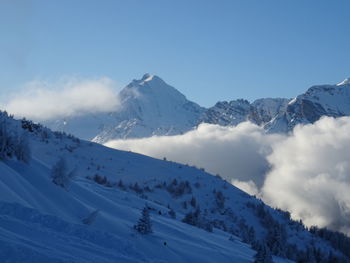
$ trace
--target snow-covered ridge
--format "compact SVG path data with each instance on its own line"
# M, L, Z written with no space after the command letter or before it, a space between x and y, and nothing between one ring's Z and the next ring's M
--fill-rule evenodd
M290 102L284 111L279 113L274 120L266 124L265 127L269 132L290 132L297 124L304 124L313 123L318 120L323 116L335 117L348 116L350 115L350 85L344 80L342 84L334 85L319 85L310 87L305 93L298 96Z
M346 79L336 85L338 86L350 84L350 78L346 78Z

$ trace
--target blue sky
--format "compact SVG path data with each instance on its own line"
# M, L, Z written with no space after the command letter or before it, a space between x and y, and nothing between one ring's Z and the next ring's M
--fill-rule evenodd
M193 100L204 106L212 106L216 101L243 98L251 100L262 97L293 97L304 91L313 84L336 83L350 76L350 17L348 13L350 2L345 0L326 1L322 0L240 0L219 0L215 1L193 0L99 0L62 0L58 1L48 0L0 0L0 79L1 99L20 90L23 84L35 79L56 80L62 77L78 76L82 78L109 77L116 81L121 88L134 78L140 78L146 72L158 75Z

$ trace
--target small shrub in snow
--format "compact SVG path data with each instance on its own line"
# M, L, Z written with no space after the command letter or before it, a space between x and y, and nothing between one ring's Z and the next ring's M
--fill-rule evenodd
M106 176L101 176L97 174L95 174L93 178L94 181L99 184L104 185L107 183L107 179Z
M51 172L52 182L57 185L67 190L70 184L72 179L74 176L74 170L69 172L68 169L67 164L64 158L61 157L53 166Z
M143 194L143 189L137 184L139 183L134 183L134 185L131 184L129 187L130 189L134 191L138 194Z
M176 212L172 209L170 209L168 213L171 218L176 219Z
M87 225L91 225L96 219L99 213L99 210L94 210L96 211L91 212L87 217L82 220L82 223Z
M126 188L122 180L119 180L117 184L118 187L123 190L126 190Z
M188 181L182 181L178 183L179 182L175 179L167 186L167 190L174 198L179 197L183 195L184 194L190 194L192 193L192 189Z
M146 186L142 189L146 192L153 192L153 190L148 186Z

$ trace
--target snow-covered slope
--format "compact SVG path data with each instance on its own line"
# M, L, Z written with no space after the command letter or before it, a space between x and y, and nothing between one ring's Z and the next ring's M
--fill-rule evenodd
M60 133L54 133L47 129L29 122L19 122L2 115L7 120L6 127L13 134L25 133L29 138L32 158L28 164L9 157L0 162L0 258L6 258L7 262L252 262L258 242L266 242L279 258L275 257L275 262L289 262L285 257L297 260L317 255L322 258L335 257L342 258L342 253L335 248L331 248L331 243L309 232L298 222L291 221L288 213L273 209L221 179L196 168L156 159L129 152L117 151L92 142L88 142ZM53 183L50 176L51 168L57 161L61 156L67 161L68 171L75 170L76 176L69 187L65 189ZM133 229L145 204L150 208L153 233L148 235L141 235ZM94 213L98 216L87 225L82 222ZM187 217L187 224L181 221Z
M314 86L310 88L304 93L289 102L285 110L281 112L271 121L264 126L270 132L286 132L290 131L298 124L304 124L313 123L318 120L323 116L339 117L344 116L350 116L350 84L347 78L346 80L336 85L324 85Z
M92 140L96 142L103 143L109 140L119 138L129 138L148 137L154 135L171 135L183 133L193 128L197 123L199 116L203 110L200 106L186 99L186 97L174 88L165 83L161 78L146 74L139 80L134 80L119 93L119 98L122 104L114 111L109 113L91 114L75 117L69 117L59 120L45 122L44 124L53 129L73 134L83 139Z

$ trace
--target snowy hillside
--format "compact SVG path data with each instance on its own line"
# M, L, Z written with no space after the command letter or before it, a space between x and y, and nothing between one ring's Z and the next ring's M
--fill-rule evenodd
M350 241L344 235L314 228L312 233L306 230L302 224L291 220L288 213L272 209L223 180L218 176L213 176L200 169L171 162L159 160L129 152L118 151L57 132L53 132L29 121L16 121L1 113L0 137L1 141L0 182L0 256L10 262L228 262L253 262L253 256L264 247L275 255L274 262L289 262L286 258L301 262L350 262L343 253L349 253ZM138 221L144 206L148 206L153 233L145 235L138 233L133 227ZM66 165L57 166L61 157ZM56 180L58 174L67 180ZM21 140L16 139L22 133Z

